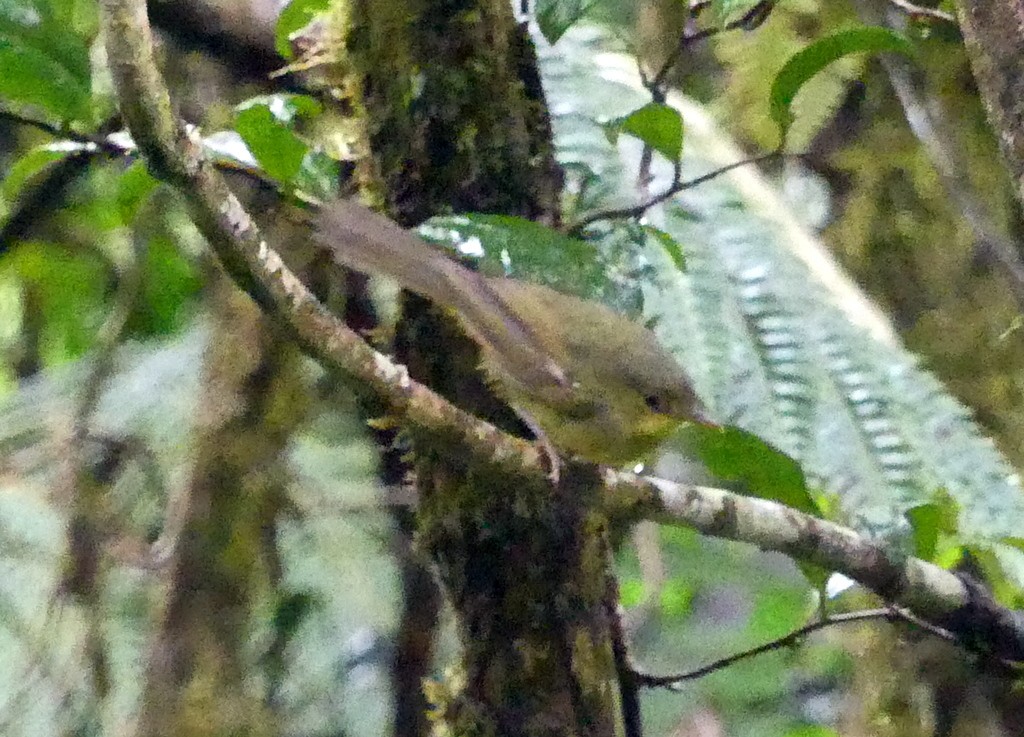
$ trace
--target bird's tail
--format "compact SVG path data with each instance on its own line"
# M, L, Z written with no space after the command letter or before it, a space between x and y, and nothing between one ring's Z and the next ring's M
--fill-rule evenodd
M543 388L570 391L570 380L531 329L489 284L486 278L454 261L416 235L383 216L351 200L337 200L324 206L317 217L317 239L328 248L340 263L357 271L388 276L396 280L402 287L458 312L472 336L493 353L495 358L512 378L535 390Z

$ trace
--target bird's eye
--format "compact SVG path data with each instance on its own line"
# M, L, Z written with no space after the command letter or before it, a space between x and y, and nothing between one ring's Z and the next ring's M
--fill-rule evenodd
M654 394L649 394L644 397L645 404L648 408L655 412L661 413L664 412L664 404L661 396Z

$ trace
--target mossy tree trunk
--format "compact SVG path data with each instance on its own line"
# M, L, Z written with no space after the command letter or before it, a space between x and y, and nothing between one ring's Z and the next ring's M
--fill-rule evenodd
M492 735L612 735L621 733L620 688L613 655L614 603L610 602L605 523L597 507L593 469L566 465L559 486L469 468L448 438L413 437L414 466L421 498L416 535L418 547L429 555L458 618L462 662L426 692L448 733ZM443 211L498 212L557 224L560 179L531 39L514 18L508 0L376 1L337 2L326 35L336 63L325 73L334 90L342 92L348 134L358 157L350 188L409 226ZM395 349L412 374L466 408L512 430L523 430L514 413L495 398L478 374L475 348L449 319L421 300L407 297Z

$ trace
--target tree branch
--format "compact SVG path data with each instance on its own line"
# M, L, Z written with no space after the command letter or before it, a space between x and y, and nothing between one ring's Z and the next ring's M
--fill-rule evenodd
M807 515L777 502L736 494L717 488L681 484L606 469L604 479L607 506L629 516L651 518L664 523L691 527L706 535L752 544L763 550L780 552L794 559L847 575L888 602L906 607L923 620L949 630L962 644L1008 661L1024 662L1024 614L1001 607L979 584L920 559L893 555L880 545L839 524Z
M821 629L842 624L882 619L894 619L893 608L879 608L830 616L807 624L781 637L750 649L734 653L692 670L680 673L667 675L656 675L644 672L635 672L634 677L640 686L651 688L666 688L672 690L679 690L683 682L701 678L745 660L759 655L793 646L808 635Z
M156 68L144 0L103 0L101 18L113 80L124 119L153 174L180 190L195 221L230 276L272 314L287 322L299 342L329 368L336 368L380 396L393 414L425 433L449 438L476 463L540 478L547 475L537 449L460 410L409 378L405 370L374 350L320 304L272 248L206 156L195 131L183 128L172 115L169 95ZM709 535L743 541L847 574L887 600L898 603L972 641L981 640L986 650L1006 659L1024 660L1024 629L1017 614L1000 607L979 588L934 565L913 558L896 562L874 543L841 526L805 515L778 503L732 494L720 489L678 485L606 469L604 478L607 502L621 512L689 526Z
M74 182L86 171L92 158L100 153L124 155L114 138L102 134L92 135L75 133L64 126L56 125L15 112L0 106L0 119L35 128L51 135L73 141L81 145L77 148L68 145L69 152L67 156L48 165L20 190L0 226L0 257L9 250L13 242L24 237L49 211L60 206ZM115 117L104 122L100 127L100 131L107 131L118 123Z
M743 166L760 164L786 154L779 149L771 152L736 161L720 167L692 179L683 181L681 177L681 168L677 163L672 183L661 192L641 202L631 206L597 211L583 217L563 229L570 235L577 235L586 227L597 221L620 218L633 218L642 216L647 210L667 200L678 193L705 183Z
M747 659L796 645L808 635L826 628L845 624L875 620L885 620L891 622L906 622L942 639L959 645L952 633L924 622L905 610L892 606L831 615L809 623L781 637L753 648L732 654L690 671L676 674L658 676L648 673L634 672L633 677L640 686L651 688L657 687L678 690L683 682L698 679Z
M762 0L748 9L739 17L722 26L700 29L690 33L682 33L674 49L653 78L648 79L641 69L642 84L652 95L656 102L663 102L665 97L664 84L669 73L679 61L685 49L696 43L706 40L720 34L739 29L751 31L761 26L768 18L774 8L775 0ZM704 11L710 7L710 3L699 2L690 5L690 18L694 19Z
M940 10L936 8L930 8L912 3L907 0L888 0L892 5L903 12L912 19L935 21L956 24L956 18L951 14Z
M25 115L5 107L0 107L0 120L4 120L34 128L57 138L63 138L82 145L82 150L86 152L102 152L118 156L127 153L131 147L124 143L120 143L109 136L101 134L86 134L77 132L67 127Z
M102 0L101 21L110 69L123 118L153 174L176 188L184 198L197 225L230 277L266 310L284 319L301 345L329 367L340 369L349 377L379 395L387 403L389 410L425 432L452 437L479 462L500 465L519 472L544 473L538 452L529 445L464 412L408 377L404 369L369 347L363 339L328 311L285 264L279 253L266 242L255 223L205 155L197 133L182 126L174 116L169 94L156 65L144 0Z

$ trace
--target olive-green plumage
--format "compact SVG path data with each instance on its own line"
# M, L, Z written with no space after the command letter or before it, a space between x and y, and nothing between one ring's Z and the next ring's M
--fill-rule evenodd
M679 365L659 344L654 334L603 305L561 293L547 287L506 278L485 277L453 261L411 232L355 202L338 200L324 207L318 218L318 238L344 264L358 271L387 275L407 289L457 312L467 332L481 345L483 367L503 397L537 424L555 447L597 462L619 464L635 461L652 450L681 422L701 418L700 404Z

